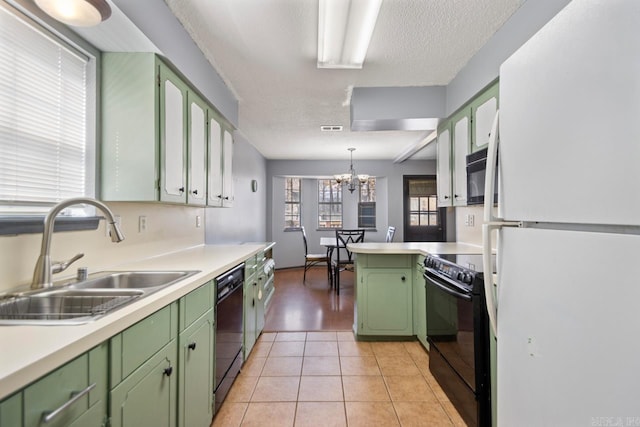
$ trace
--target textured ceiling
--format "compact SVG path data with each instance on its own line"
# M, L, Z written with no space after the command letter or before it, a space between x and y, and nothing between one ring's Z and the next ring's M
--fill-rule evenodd
M318 0L165 0L170 8L239 100L239 125L241 133L268 159L344 159L348 157L347 147L357 147L354 159L392 159L427 136L427 131L397 131L349 132L349 101L351 87L447 85L481 47L525 0L383 0L378 19L364 65L362 70L316 69ZM340 133L320 132L320 125L343 125L345 130ZM428 147L416 157L435 157L434 147Z

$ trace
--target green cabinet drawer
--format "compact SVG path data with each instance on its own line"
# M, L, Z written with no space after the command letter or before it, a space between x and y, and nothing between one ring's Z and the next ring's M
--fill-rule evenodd
M130 375L153 355L165 346L173 339L177 337L178 321L178 304L175 302L147 317L114 337L110 339L111 349L111 386L118 384Z
M82 394L45 425L50 426L89 425L101 425L106 416L107 362L108 352L106 342L52 372L23 390L24 416L24 427L44 425L43 416L51 413L73 399L76 395ZM101 421L96 424L85 424L79 420L96 419Z
M368 268L412 268L412 255L402 255L380 254L357 254L358 261L362 262L362 266Z
M176 393L177 375L175 363L177 350L177 340L174 339L133 372L129 377L110 391L110 418L112 427L135 427L142 426L165 427L174 426L176 422Z
M210 282L201 286L180 299L179 307L180 315L180 331L182 331L191 325L195 321L213 307L214 303L213 282Z
M22 426L22 393L17 393L12 396L0 402L0 426Z

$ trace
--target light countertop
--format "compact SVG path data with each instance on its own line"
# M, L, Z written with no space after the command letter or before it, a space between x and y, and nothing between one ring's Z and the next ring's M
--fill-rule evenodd
M408 242L402 243L367 242L346 245L351 252L365 254L420 254L424 255L431 254L482 254L482 246L465 243L453 242Z
M0 400L17 391L42 376L85 352L214 278L264 249L272 246L270 242L235 245L203 245L156 257L141 260L121 265L108 271L147 270L200 270L200 272L128 305L95 321L80 325L54 326L0 326L0 341L2 348L0 352Z

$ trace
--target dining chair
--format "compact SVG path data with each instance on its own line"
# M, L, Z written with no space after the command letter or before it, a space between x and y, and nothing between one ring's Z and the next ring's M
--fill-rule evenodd
M332 285L331 266L330 259L327 254L308 254L308 247L307 238L304 225L300 227L302 233L304 246L305 256L305 261L303 277L303 285L306 280L306 273L311 267L325 263L327 265L328 275L329 284Z
M354 271L354 258L352 253L347 249L347 245L351 243L360 243L364 241L365 229L344 230L336 230L336 247L335 251L336 255L336 259L332 260L333 272L333 283L336 289L338 296L340 292L340 271Z
M389 226L387 232L385 242L388 243L393 241L393 239L395 232L396 228L393 226Z

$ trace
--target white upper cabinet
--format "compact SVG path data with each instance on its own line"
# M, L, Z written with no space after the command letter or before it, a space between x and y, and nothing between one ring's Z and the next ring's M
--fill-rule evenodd
M234 199L233 176L232 171L233 147L233 138L231 134L228 130L225 129L223 137L223 207L230 207L233 205Z
M439 132L437 140L437 177L438 207L452 206L452 199L451 195L452 191L451 182L451 136L449 123L445 123Z
M206 186L207 158L206 154L207 144L207 107L201 99L191 92L189 94L189 119L188 146L189 169L188 190L187 199L189 204L198 205L206 205Z
M453 183L453 206L466 206L467 200L466 163L466 157L469 153L470 141L470 119L469 110L467 109L452 119L452 135L454 155L453 162L453 171L452 175Z
M161 188L160 197L161 201L184 203L187 201L186 186L186 124L185 109L187 94L186 89L176 76L166 67L161 67L160 72L161 89L160 94L160 117L161 127L160 131L161 151Z
M157 201L195 205L227 206L233 201L231 169L232 141L229 125L186 83L153 53L104 53L102 64L102 109L101 198L107 201ZM223 131L227 134L229 148L223 149Z

